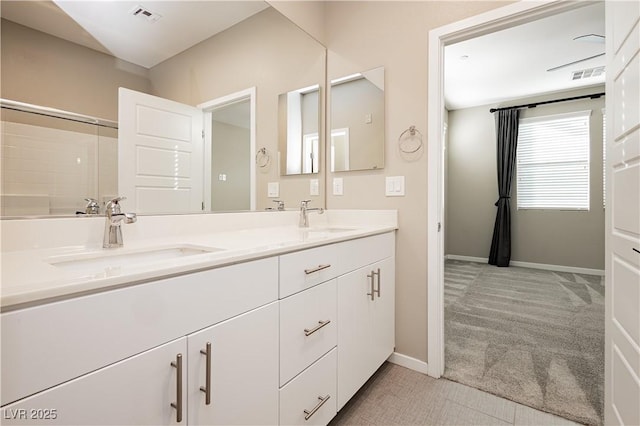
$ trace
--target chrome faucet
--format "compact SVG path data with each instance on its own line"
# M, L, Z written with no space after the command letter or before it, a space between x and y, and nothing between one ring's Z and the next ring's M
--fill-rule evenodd
M324 213L324 208L308 208L308 203L312 200L302 200L301 203L300 210L299 227L304 228L309 227L308 212L313 211L317 211L319 215Z
M85 198L85 201L87 201L87 205L85 207L85 214L91 215L95 215L99 214L99 211L100 207L97 200L92 198Z
M123 247L123 240L121 226L122 221L128 224L136 222L137 218L136 213L122 213L121 211L119 202L125 199L125 197L117 197L107 202L105 207L106 213L106 218L104 235L103 246L104 248Z
M277 211L284 211L285 209L285 205L284 201L278 200L273 200L274 203L277 203Z

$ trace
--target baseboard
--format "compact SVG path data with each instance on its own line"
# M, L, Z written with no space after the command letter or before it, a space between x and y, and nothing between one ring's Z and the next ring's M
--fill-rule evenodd
M514 266L554 271L561 272L576 273L590 275L604 276L605 274L604 270L587 268L568 266L527 262L519 261L511 261L510 265ZM488 263L488 258L475 257L449 254L445 256L446 259L455 260L467 261L481 263Z
M421 373L426 375L428 371L428 365L426 362L395 352L386 360L395 364Z

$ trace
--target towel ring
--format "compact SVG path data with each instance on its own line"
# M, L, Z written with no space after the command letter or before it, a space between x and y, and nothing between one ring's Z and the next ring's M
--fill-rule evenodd
M421 132L413 125L407 129L400 134L398 141L399 148L401 152L409 154L414 153L421 149L423 145L423 137ZM411 140L418 140L417 146L413 149L408 149L405 147L405 143Z
M266 167L270 164L271 160L271 155L268 150L264 147L258 150L256 154L255 161L258 166L258 167L262 168Z

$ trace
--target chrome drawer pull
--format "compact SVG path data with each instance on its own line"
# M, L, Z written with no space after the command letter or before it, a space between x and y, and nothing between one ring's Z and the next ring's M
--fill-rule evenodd
M206 350L200 350L200 353L206 356L206 372L205 381L206 383L204 387L202 385L200 388L201 391L205 393L205 404L210 406L211 400L211 342L206 342Z
M182 395L183 391L182 386L182 377L183 371L182 354L178 353L176 357L176 362L171 362L171 366L177 369L177 382L176 391L177 403L171 403L171 407L176 408L176 420L178 423L182 421L183 406L182 401Z
M379 269L378 267L377 272L372 272L373 275L377 275L378 288L374 291L377 293L379 299L380 297L381 280L380 267Z
M304 272L308 275L322 270L331 267L331 265L329 264L325 264L323 265L319 265L315 268L309 269L305 269Z
M305 409L303 411L305 415L305 421L309 420L322 406L326 401L330 399L330 395L326 395L324 398L320 396L317 398L321 401L310 411Z
M330 323L331 323L331 320L327 320L325 321L319 321L317 326L311 329L304 329L305 336L308 336L314 333Z
M366 277L370 279L370 281L371 292L366 294L369 296L371 296L371 300L373 301L376 293L374 286L375 273L373 270L370 275L369 273Z

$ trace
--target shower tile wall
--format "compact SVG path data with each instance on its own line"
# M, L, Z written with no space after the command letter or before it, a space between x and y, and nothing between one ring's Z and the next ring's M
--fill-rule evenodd
M22 215L64 215L82 211L85 204L84 198L95 198L102 202L104 198L114 195L117 190L117 136L115 130L100 128L92 125L66 122L49 127L6 121L1 121L1 148L0 155L2 182L0 193L2 200L0 207L3 216ZM102 135L106 131L112 132L109 136Z

